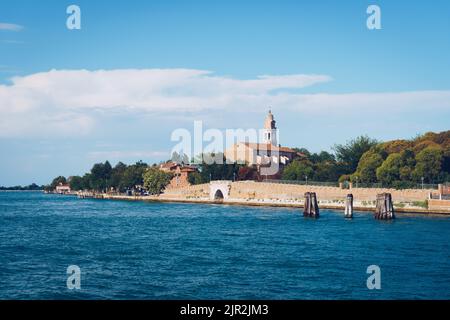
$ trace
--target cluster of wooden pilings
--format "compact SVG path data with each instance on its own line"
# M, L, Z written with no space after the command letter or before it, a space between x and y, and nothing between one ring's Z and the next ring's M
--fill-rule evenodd
M375 219L384 220L388 220L395 219L395 215L393 206L392 197L390 193L383 193L377 195L376 204L375 214L374 215Z
M317 197L315 192L307 192L303 195L305 196L304 210L303 215L306 217L311 217L318 218L319 216L319 208L317 200Z
M376 202L376 206L374 215L375 219L382 220L388 220L395 219L395 215L393 205L392 197L390 193L383 193L377 195ZM310 217L319 218L319 208L316 193L314 192L306 192L304 195L305 198L303 215L306 217ZM353 194L348 194L346 197L345 205L344 218L353 218Z

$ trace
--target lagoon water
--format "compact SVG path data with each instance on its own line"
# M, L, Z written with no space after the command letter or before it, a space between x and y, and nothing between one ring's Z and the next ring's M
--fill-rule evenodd
M353 220L345 220L341 211L322 210L319 220L302 218L300 209L189 204L153 203L97 200L80 200L70 196L46 195L36 192L0 192L0 299L270 299L450 299L450 218L441 217L403 216L392 222L375 221L370 214L357 212ZM368 265L378 265L381 269L381 290L369 290L365 284L368 276L366 272ZM81 269L81 290L69 290L66 285L68 265L78 265Z

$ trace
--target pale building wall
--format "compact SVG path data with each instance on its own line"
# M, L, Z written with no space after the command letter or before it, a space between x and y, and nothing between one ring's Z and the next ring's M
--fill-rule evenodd
M428 208L431 210L443 211L447 211L450 212L450 200L443 200L431 199L429 200L428 201Z
M356 201L375 201L377 194L387 192L392 194L393 200L397 202L420 201L427 200L429 195L432 190L424 190L420 189L416 190L411 189L403 190L399 190L383 188L365 188L341 189L337 187L315 186L309 186L288 184L268 183L263 183L245 181L241 182L234 182L231 187L230 198L234 198L247 199L245 198L268 199L303 199L305 192L316 192L318 200L344 200L347 194L352 193Z
M256 155L256 151L242 143L237 143L225 151L225 155L226 159L235 162L244 163L248 163L248 165L251 165L255 163Z
M248 181L240 181L231 183L229 199L243 200L244 199L263 199L298 200L303 200L305 192L316 192L319 201L324 200L332 201L335 200L344 200L347 194L352 193L355 201L375 201L377 194L385 192L391 193L393 198L394 202L402 202L423 201L427 200L429 195L434 190L410 189L404 190L370 188L341 189L337 187L315 186L308 186L287 184L269 183L254 182ZM209 198L210 188L210 184L201 184L177 189L167 190L164 195L180 198Z
M177 170L177 171L171 180L167 188L182 188L186 187L190 185L188 178L188 173L186 172L182 172L179 170Z
M167 197L172 198L172 197L181 199L200 198L209 198L210 190L210 185L208 182L207 184L191 185L181 188L174 188L165 190L165 192L160 196L163 197Z

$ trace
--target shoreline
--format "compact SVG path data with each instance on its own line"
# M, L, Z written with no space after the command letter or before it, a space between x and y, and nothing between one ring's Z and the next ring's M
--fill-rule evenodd
M0 192L41 192L41 193L45 191L43 190L23 190L16 189L12 190L0 190Z
M297 203L275 202L253 201L244 201L237 199L232 199L221 201L214 201L206 198L200 199L184 199L155 196L139 196L113 195L102 194L90 199L106 200L131 201L151 202L168 203L182 203L199 204L226 205L241 206L264 207L273 207L292 208L303 209L303 203ZM395 208L395 212L404 215L410 214L424 216L429 216L450 217L450 212L416 208ZM344 206L334 205L319 203L320 209L344 211ZM362 212L373 213L376 207L360 206L355 205L353 210Z

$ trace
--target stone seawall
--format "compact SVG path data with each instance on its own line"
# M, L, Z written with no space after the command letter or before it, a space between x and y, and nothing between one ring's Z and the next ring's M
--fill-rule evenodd
M428 209L432 211L446 211L450 213L450 200L440 200L435 199L431 200L428 200Z
M205 198L205 199L209 198L210 187L209 182L208 184L191 185L187 187L179 188L172 188L165 191L166 192L162 194L158 197L167 198L191 199L201 199Z
M239 200L276 200L303 201L304 192L315 192L321 201L343 201L348 193L352 193L356 202L374 202L378 193L391 193L395 202L422 202L426 201L433 190L429 189L410 189L400 190L384 188L363 188L341 189L337 187L317 186L311 186L287 184L270 183L248 181L232 182L230 190L229 198ZM182 188L168 190L160 197L181 198L209 198L210 184L200 184Z
M376 194L385 193L391 193L396 202L406 202L423 201L427 200L429 195L433 190L412 189L400 190L384 188L363 188L341 189L337 187L317 186L311 186L287 184L269 183L262 183L246 181L232 183L230 194L230 198L243 199L241 198L260 199L275 199L294 200L303 199L305 192L315 192L320 200L325 200L329 201L338 200L344 200L348 193L352 193L354 197L355 201L376 201Z
M294 185L290 184L266 183L247 181L230 183L228 198L223 200L224 204L295 207L304 207L304 192L316 192L320 208L343 209L347 194L352 193L354 198L354 210L373 211L377 194L386 192L391 193L396 211L401 212L428 213L450 214L450 208L433 202L433 207L427 207L428 200L429 194L434 190L418 190L412 189L402 190L374 188L364 188L342 189L335 187ZM214 203L210 194L211 184L194 185L182 188L168 190L159 196L134 197L120 196L103 196L109 199L134 200L177 202L210 203Z

